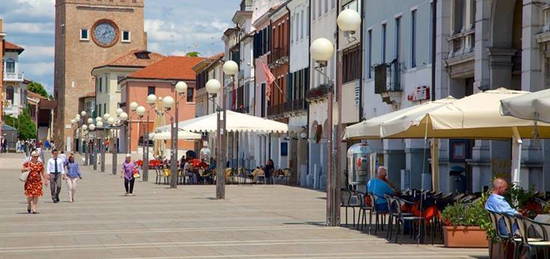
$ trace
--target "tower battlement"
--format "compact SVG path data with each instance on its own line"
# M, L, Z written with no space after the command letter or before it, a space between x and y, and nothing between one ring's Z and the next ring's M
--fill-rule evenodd
M144 5L145 0L56 0L56 5L69 4L80 4L87 5L108 6L114 6L135 7L143 7Z

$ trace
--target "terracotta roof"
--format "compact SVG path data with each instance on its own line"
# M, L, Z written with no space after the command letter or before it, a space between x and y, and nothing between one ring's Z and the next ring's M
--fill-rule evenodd
M34 99L48 99L39 94L29 91L27 91L27 96Z
M94 69L111 66L116 67L145 67L159 61L166 56L164 56L158 53L152 52L145 50L132 50L132 51L111 60L102 65L95 67Z
M18 51L16 52L20 53L24 51L24 48L17 45L8 41L5 41L4 45L4 49L7 51Z
M222 52L210 57L209 57L198 63L192 68L194 71L198 73L209 67L210 67L210 65L216 62L224 57L224 53Z
M196 74L192 67L200 62L205 59L201 57L170 56L168 56L157 62L152 64L145 68L130 74L127 78L148 79L188 80L195 80Z

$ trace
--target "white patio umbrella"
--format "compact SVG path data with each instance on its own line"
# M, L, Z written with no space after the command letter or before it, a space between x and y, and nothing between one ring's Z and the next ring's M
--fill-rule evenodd
M288 132L288 126L287 124L250 115L231 111L226 111L226 130L229 132L245 132L268 133L284 133ZM211 114L184 121L178 123L178 129L181 130L193 132L215 132L217 129L217 113ZM170 130L170 125L159 127L155 130L158 132L166 132Z
M378 118L374 118L356 125L346 128L345 137L351 139L359 139L378 138L363 133L370 131L360 128L367 125L372 128L371 122L381 128L379 138L461 138L484 139L513 139L512 154L513 154L512 173L513 182L519 183L519 163L521 155L521 137L532 138L535 127L541 137L550 137L550 124L541 124L536 128L531 121L500 115L500 101L507 98L525 95L529 92L511 90L500 88L499 89L486 91L456 100L444 99L445 103L432 109L422 108L430 106L417 104L416 108L411 108L404 114L397 112L386 114L384 122Z
M545 122L550 123L550 89L546 89L516 97L509 98L501 100L501 111L502 115L508 116L512 116L518 118L535 121L541 121Z

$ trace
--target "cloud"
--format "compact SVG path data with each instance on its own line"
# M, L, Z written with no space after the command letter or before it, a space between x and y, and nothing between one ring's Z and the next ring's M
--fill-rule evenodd
M13 23L7 22L5 24L5 30L9 32L15 32L25 34L48 34L53 35L54 33L54 23L43 23L21 22L17 22Z
M198 51L203 56L210 56L223 51L223 43L220 39L224 30L232 24L231 19L241 0L146 0L145 7L145 28L148 33L148 48L152 51L167 55L183 55L191 51ZM54 70L54 46L55 0L0 0L0 17L4 19L7 40L26 47L20 59L23 70L27 78L41 82L51 91L53 86Z

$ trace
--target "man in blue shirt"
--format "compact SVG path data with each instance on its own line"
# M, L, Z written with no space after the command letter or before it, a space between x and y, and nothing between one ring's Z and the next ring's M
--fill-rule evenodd
M517 210L513 209L503 196L506 192L508 188L508 183L504 179L500 178L495 178L493 182L493 189L492 193L487 200L485 205L485 209L492 212L501 213L506 214L512 216L519 214ZM506 234L509 232L506 228L505 222L501 219L498 223L499 232L502 234Z
M381 166L377 170L377 174L376 178L370 179L367 184L367 188L368 192L374 194L375 198L374 205L376 210L380 212L388 212L389 210L386 199L384 197L385 194L389 195L393 195L395 192L387 178L387 171L385 167Z

